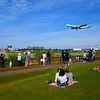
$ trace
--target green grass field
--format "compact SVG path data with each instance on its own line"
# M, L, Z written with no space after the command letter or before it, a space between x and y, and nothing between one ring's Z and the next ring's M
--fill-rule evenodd
M63 88L54 87L49 85L46 82L47 79L50 79L54 81L55 75L55 74L57 70L58 69L54 68L50 70L37 71L35 72L20 74L16 75L6 76L0 77L0 100L99 100L100 98L100 72L92 71L88 71L88 68L91 68L96 66L100 63L98 62L94 62L90 63L85 63L77 64L70 66L69 67L70 71L71 71L78 82L78 83L69 87ZM64 68L63 65L62 68Z

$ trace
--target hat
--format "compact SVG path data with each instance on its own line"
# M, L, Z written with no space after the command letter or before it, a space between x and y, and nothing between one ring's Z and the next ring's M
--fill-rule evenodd
M21 53L18 53L19 56L21 56Z

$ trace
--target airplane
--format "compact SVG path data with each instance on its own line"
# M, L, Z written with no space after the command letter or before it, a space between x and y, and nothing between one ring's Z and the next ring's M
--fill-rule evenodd
M93 26L89 26L89 24L76 25L66 24L66 26L71 28L72 29L77 29L75 30L82 29L86 29L91 27Z

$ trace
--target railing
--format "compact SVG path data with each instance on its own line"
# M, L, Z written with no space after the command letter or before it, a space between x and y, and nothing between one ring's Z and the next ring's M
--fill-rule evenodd
M63 62L61 57L51 57L51 64L62 64ZM37 59L33 59L33 65L40 65L40 58L35 58ZM76 61L76 56L71 56L72 63L75 63ZM13 62L12 60L13 66L18 66L18 64L17 60L13 60ZM95 59L96 60L100 60L100 54L96 54ZM5 67L8 67L9 65L9 60L6 60L5 63ZM82 62L83 60L82 56L80 56L79 62ZM22 61L22 66L26 65L24 63L24 58Z
M60 57L51 57L51 64L59 64L63 63L62 58ZM39 58L34 60L33 59L33 64L40 64L40 59ZM76 61L76 56L71 56L72 63L75 63ZM95 60L100 60L100 54L98 54L95 56ZM81 55L79 58L79 62L82 62L83 61L83 57Z

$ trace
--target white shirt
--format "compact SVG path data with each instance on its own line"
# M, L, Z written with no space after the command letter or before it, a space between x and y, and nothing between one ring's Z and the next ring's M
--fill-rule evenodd
M43 62L43 59L41 57L40 61Z
M86 52L83 53L83 58L86 58L87 54L86 56Z
M58 78L60 82L61 83L65 83L67 80L67 75L63 75L65 76L58 76Z
M21 55L18 55L18 61L21 60Z
M43 56L43 60L44 59L46 58L46 54L41 55Z

